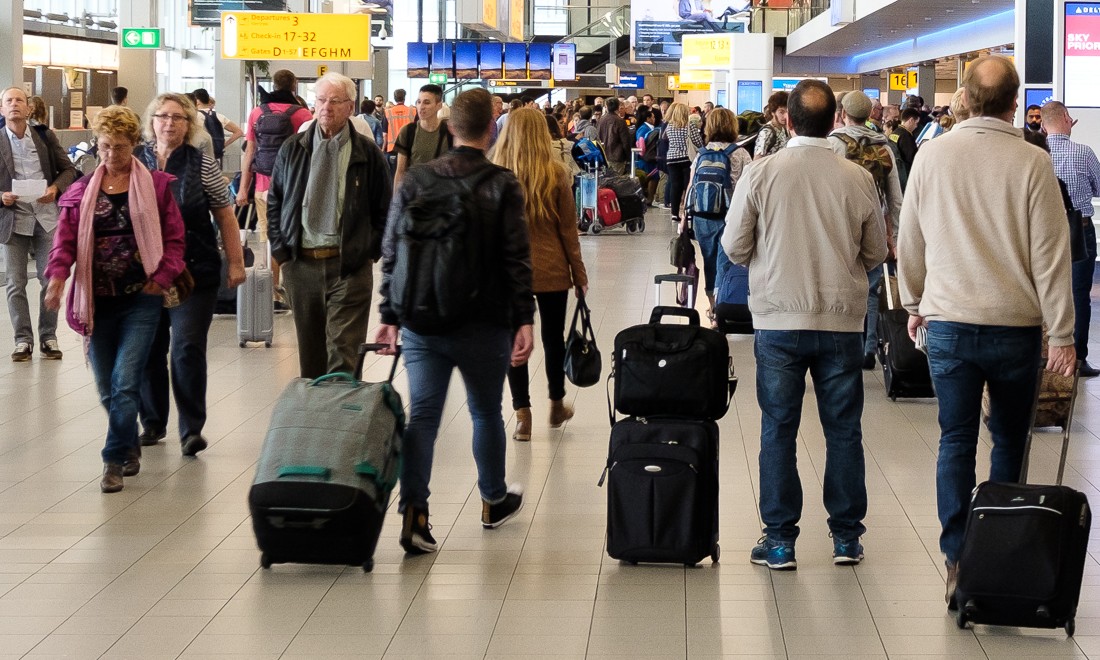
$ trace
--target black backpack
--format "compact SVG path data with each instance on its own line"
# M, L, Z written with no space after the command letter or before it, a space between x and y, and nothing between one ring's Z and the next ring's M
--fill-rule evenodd
M422 335L440 335L454 330L470 319L479 291L484 245L484 213L476 200L476 190L504 168L488 166L462 178L440 176L425 166L410 168L408 175L417 183L418 196L407 204L395 222L395 260L389 286L389 303L404 327Z
M203 121L205 129L212 139L215 159L221 160L224 154L225 140L225 133L224 128L213 109L208 110L200 110L204 117Z
M284 142L295 133L291 118L302 106L292 105L280 112L273 111L267 103L261 106L261 114L255 122L254 131L256 143L256 150L252 163L252 169L258 173L271 176L279 150Z
M658 146L663 133L662 127L655 127L644 137L644 150L641 158L648 163L655 163L658 158Z

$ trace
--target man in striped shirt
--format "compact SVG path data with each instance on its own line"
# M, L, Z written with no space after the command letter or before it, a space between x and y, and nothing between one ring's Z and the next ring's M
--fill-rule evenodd
M1067 186L1074 208L1082 213L1084 221L1084 232L1086 248L1086 258L1072 265L1073 296L1075 311L1075 323L1074 336L1077 357L1084 362L1080 376L1093 377L1100 375L1100 370L1087 363L1089 329L1091 318L1091 296L1097 252L1096 232L1092 221L1093 212L1092 197L1100 197L1100 161L1092 149L1086 145L1074 142L1070 138L1074 122L1067 109L1061 102L1051 101L1041 108L1042 126L1048 134L1048 142L1057 175Z

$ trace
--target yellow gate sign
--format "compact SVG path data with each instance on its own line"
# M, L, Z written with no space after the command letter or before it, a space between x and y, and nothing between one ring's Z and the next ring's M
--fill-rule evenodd
M370 32L371 16L364 14L307 14L272 12L250 12L222 11L222 57L226 59L368 61L370 53Z
M889 89L892 91L906 91L918 86L918 73L915 71L909 71L898 73L889 73Z

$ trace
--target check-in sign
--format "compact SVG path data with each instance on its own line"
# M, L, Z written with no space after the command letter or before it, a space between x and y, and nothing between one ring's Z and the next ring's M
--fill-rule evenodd
M917 87L918 83L918 75L916 71L909 71L898 73L889 73L889 89L893 91L905 91Z
M228 59L267 60L300 60L369 61L371 16L364 14L307 14L272 12L248 12L226 11L222 13L222 57Z

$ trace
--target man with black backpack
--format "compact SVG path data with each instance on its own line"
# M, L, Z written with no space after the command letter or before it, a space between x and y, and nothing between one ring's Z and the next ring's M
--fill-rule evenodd
M473 424L473 449L482 501L481 524L495 529L520 511L523 493L505 482L506 438L501 409L504 382L509 366L523 365L532 353L534 304L529 240L521 186L512 172L491 164L484 156L491 135L492 107L489 93L479 87L459 94L452 104L448 128L454 138L454 148L441 157L410 169L390 208L383 248L380 325L375 341L396 348L399 330L410 386L409 417L404 436L399 509L404 513L400 544L410 554L430 553L438 549L428 521L428 499L434 447L452 372L457 367L463 378Z
M197 88L192 93L196 102L196 106L203 119L204 127L212 139L214 151L214 158L221 165L225 149L238 140L244 138L244 133L236 123L230 120L226 116L216 113L213 104L213 100L205 88Z
M846 93L841 103L840 115L844 125L830 134L829 141L835 153L859 165L872 174L882 204L886 224L888 245L893 256L894 238L897 234L902 204L902 193L897 162L888 144L888 138L865 125L872 111L872 102L863 92L858 90ZM863 369L874 370L878 336L877 327L879 290L883 275L881 267L868 272L869 287L867 316L865 320Z
M268 242L268 192L277 155L283 143L297 132L301 125L313 118L308 109L299 103L294 91L297 84L296 76L290 71L283 69L273 73L272 79L275 88L267 97L267 101L251 111L248 122L247 143L241 163L241 181L236 201L239 206L246 206L250 202L249 193L252 180L255 175L255 193L252 200L255 204L257 227L261 242ZM280 283L280 268L276 257L271 264L276 303L286 302L282 299Z

